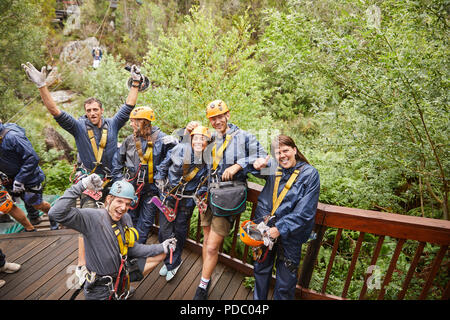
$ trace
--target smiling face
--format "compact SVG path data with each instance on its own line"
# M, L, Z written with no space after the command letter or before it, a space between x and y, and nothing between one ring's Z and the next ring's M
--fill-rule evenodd
M96 102L93 102L85 104L85 112L88 119L94 126L100 127L101 123L101 120L103 112L103 108Z
M192 137L192 139L191 144L193 149L196 154L202 153L206 147L208 142L206 136L199 134L194 134Z
M109 214L112 220L118 222L123 216L130 208L132 200L130 199L118 197L110 195L108 195L106 199L106 207Z
M274 151L275 158L281 167L287 169L292 167L295 166L297 161L296 158L297 149L289 146L283 145L280 144L279 147L275 148Z
M227 112L226 113L211 117L209 119L211 125L219 134L224 135L226 132L228 128L227 124L229 119L230 119L230 114L231 113Z

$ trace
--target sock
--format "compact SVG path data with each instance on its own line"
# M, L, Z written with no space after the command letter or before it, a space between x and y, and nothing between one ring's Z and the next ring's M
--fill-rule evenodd
M201 276L201 280L199 286L199 287L206 290L209 282L211 280L209 279L205 279L202 277Z

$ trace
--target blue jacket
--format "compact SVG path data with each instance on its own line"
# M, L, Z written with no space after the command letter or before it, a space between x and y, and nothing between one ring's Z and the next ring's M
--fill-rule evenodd
M278 208L275 213L275 225L279 231L283 246L288 259L295 260L300 260L300 248L301 244L307 241L315 223L315 216L318 203L320 188L320 179L318 171L312 166L303 162L299 162L292 168L286 169L282 169L282 176L279 184L278 195L280 194L289 178L294 170L304 166L300 173ZM255 222L258 223L262 221L263 216L270 215L273 205L272 200L275 181L275 174L261 177L266 179L266 183L258 198L258 203L255 212ZM271 159L269 165L273 166L277 164Z
M190 173L196 166L199 166L199 170L193 179L186 184L184 191L188 193L193 193L197 187L207 175L208 172L206 164L203 159L194 159L194 152L189 142L184 142L177 145L167 153L167 155L158 168L155 178L163 180L167 177L169 182L169 187L172 188L178 185L183 175L183 163L185 159L189 161L189 166L186 173ZM199 190L198 194L200 195L207 191L207 184L205 183ZM195 206L193 199L188 199L186 206Z
M124 140L119 149L114 156L113 163L113 172L112 170L113 181L124 179L124 169L127 169L128 173L128 179L133 178L136 176L140 161L139 155L137 151L134 139L134 135L130 135ZM157 126L152 126L152 134L155 138L153 146L153 165L154 181L158 175L158 168L161 162L166 158L168 151L174 147L179 142L174 137L164 134ZM148 184L148 174L145 174L145 184L141 194L149 192L158 195L159 191L154 183ZM142 153L145 154L147 147L147 141L141 138ZM135 180L130 181L136 189L136 178Z
M11 179L22 183L26 186L31 187L38 185L44 181L45 176L39 165L39 158L25 134L25 130L21 127L12 123L8 123L4 124L0 123L0 133L4 128L8 128L9 130L4 137L0 146L0 170L4 173Z
M227 168L235 164L239 164L243 169L236 173L233 178L234 181L246 181L248 173L252 172L253 168L252 163L258 158L267 156L266 152L258 141L257 141L255 136L243 130L239 129L236 125L229 123L228 125L229 129L226 134L229 135L235 134L225 150L222 158L217 168L217 173L219 178ZM216 131L213 136L214 140L207 148L204 153L210 172L212 172L213 159L212 158L211 152L215 142L217 143L216 152L220 148L224 141L224 137L218 137Z
M126 104L124 104L116 114L112 118L102 119L102 127L99 128L91 123L85 115L81 117L77 120L72 116L64 111L58 116L54 118L60 126L74 136L80 160L84 167L90 171L95 167L95 158L87 132L88 128L93 130L97 146L99 146L103 128L107 128L108 132L106 146L101 160L102 164L98 166L95 172L103 175L105 167L112 171L112 161L117 149L118 140L117 138L119 130L125 125L129 118L130 113L134 107Z

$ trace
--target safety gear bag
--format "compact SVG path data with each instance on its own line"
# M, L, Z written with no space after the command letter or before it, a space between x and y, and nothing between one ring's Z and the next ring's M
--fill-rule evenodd
M247 186L246 182L240 181L224 181L220 182L214 182L210 183L209 190L209 201L211 210L214 216L229 216L236 215L241 213L246 210L247 190Z

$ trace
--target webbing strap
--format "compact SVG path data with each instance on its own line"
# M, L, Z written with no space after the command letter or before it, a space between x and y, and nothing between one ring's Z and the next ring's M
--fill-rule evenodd
M107 140L107 129L103 128L99 146L97 146L94 133L92 129L87 129L89 139L90 139L91 144L95 159L96 159L96 164L94 168L90 173L94 172L97 167L101 162L104 150L106 146Z
M298 176L300 172L300 170L296 169L291 175L280 194L277 196L278 189L279 185L282 175L281 168L278 168L275 179L275 183L273 193L273 207L271 213L272 216L276 211L286 195L292 186Z
M140 138L135 138L136 149L137 149L140 160L142 165L147 165L148 175L148 181L149 183L153 183L153 142L148 140L147 144L147 148L145 154L143 154L142 149Z
M227 134L224 142L221 146L218 151L216 151L217 143L215 143L213 149L212 148L213 166L213 170L216 170L217 167L223 157L224 150L225 150L228 144L231 140L232 136Z
M124 232L125 242L122 236L119 226L116 224L112 224L112 226L114 233L117 238L121 255L126 256L128 252L128 248L134 246L135 242L138 238L138 233L136 229L132 227L125 226L124 228Z

